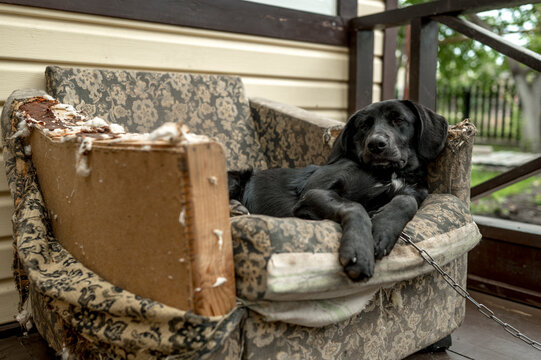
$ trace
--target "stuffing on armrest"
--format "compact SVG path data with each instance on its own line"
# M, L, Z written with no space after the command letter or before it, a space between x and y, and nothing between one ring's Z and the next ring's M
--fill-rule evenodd
M262 150L266 158L269 168L276 167L302 167L312 164L325 164L329 155L334 140L343 128L344 123L326 118L293 106L258 98L250 98L250 107Z
M471 160L474 138L477 131L474 125L467 119L449 128L449 133L445 148L436 160L429 164L428 175L428 185L430 193L453 194L469 206L470 201Z

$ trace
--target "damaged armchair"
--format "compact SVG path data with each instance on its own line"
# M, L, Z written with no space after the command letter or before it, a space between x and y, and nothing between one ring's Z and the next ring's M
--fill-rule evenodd
M79 238L68 230L59 234L55 220L72 216L73 223L92 220L68 213L57 215L45 194L63 186L48 186L42 181L37 152L48 147L30 149L21 135L32 111L23 112L25 104L40 99L73 112L72 118L101 120L108 125L105 138L114 123L133 133L148 133L166 122L182 122L194 134L206 135L221 145L223 151L208 152L200 145L200 155L190 155L191 145L175 152L179 176L188 179L187 191L192 191L207 165L197 165L210 156L229 170L250 168L295 167L324 163L343 124L288 105L260 99L247 99L240 78L228 76L54 67L46 68L47 92L31 90L15 91L3 107L2 124L6 170L16 209L14 217L15 277L20 294L20 310L31 317L39 332L56 351L82 358L134 358L271 359L278 358L325 359L387 359L401 359L448 336L465 319L465 301L410 246L398 242L390 255L377 262L374 276L368 282L352 283L343 273L337 257L342 228L333 222L250 215L235 216L225 220L230 227L214 233L226 250L222 258L226 275L215 278L214 288L226 282L234 300L226 301L211 295L206 308L196 306L203 290L189 281L185 292L193 297L178 306L159 299L179 296L170 292L175 286L159 286L160 296L126 288L111 279L133 273L105 275L86 262ZM462 285L466 285L466 254L481 238L469 212L469 178L474 129L467 121L450 128L445 150L429 167L430 194L404 232L428 252ZM142 188L168 172L164 169L135 181L132 206L144 207L150 201L170 201ZM100 184L99 147L86 149L91 170L82 182L90 189ZM150 228L146 247L167 253L166 243L175 235ZM219 206L202 200L190 214L175 213L176 222L197 223L197 217ZM198 256L191 244L187 258L179 258L177 265L194 278L205 275L205 267L181 268ZM120 260L114 271L141 259L130 258L130 234L118 249ZM93 230L105 225L101 223L88 224L83 235L88 246L95 240ZM115 155L103 154L104 173L115 171ZM113 201L123 210L114 221L128 221L132 209ZM138 153L155 153L160 146L145 144ZM224 177L208 177L210 183L223 182ZM70 251L58 240L70 238ZM225 187L219 200L228 199ZM132 171L129 162L123 174ZM69 161L80 161L72 155ZM133 162L134 168L144 163Z

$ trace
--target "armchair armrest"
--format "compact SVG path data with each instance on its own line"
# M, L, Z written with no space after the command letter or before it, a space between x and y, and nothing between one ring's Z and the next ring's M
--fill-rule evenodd
M454 195L468 205L470 204L470 195L471 163L474 138L477 131L474 125L467 119L460 123L450 127L446 145L442 153L429 165L428 172L428 184L430 193L450 194Z
M262 151L267 161L268 167L302 167L312 164L325 164L334 140L343 128L344 123L326 118L293 106L258 98L250 98L250 104L251 112L255 125Z
M165 124L150 134L129 134L99 118L89 119L71 107L39 92L17 92L9 99L2 116L4 155L10 187L15 201L14 231L17 247L15 264L25 264L21 267L35 283L50 281L59 266L39 251L51 247L67 250L80 264L73 261L69 264L94 272L107 282L130 292L176 308L205 316L216 316L228 314L236 306L233 259L229 221L225 154L221 145L205 137L186 133L181 124ZM83 280L77 280L70 290L81 291ZM29 228L49 229L53 230L35 235L37 231L28 232ZM41 288L45 295L55 297L54 290ZM30 234L38 238L29 242ZM94 273L87 277L98 278Z

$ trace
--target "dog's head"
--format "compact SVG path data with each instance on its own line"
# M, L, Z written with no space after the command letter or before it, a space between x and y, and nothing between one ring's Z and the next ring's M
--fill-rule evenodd
M402 169L407 167L416 168L421 163L426 163L436 158L443 148L447 137L448 125L446 119L423 106L407 100L388 100L372 104L358 111L350 117L346 125L334 144L328 163L333 163L342 158L347 158L355 162L378 168Z

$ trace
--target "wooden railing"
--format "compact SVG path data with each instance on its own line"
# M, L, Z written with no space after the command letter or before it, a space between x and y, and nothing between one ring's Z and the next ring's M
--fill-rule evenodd
M372 103L372 90L374 46L374 30L388 29L404 25L410 25L409 99L415 101L435 110L437 93L436 78L438 47L438 24L444 24L456 31L472 39L476 40L537 71L541 71L541 55L509 42L501 37L475 24L458 17L459 15L541 2L541 0L440 0L408 7L388 10L384 12L356 18L350 20L350 65L349 106L350 112ZM468 285L474 288L510 298L541 307L541 270L537 259L541 258L541 227L495 220L485 224L485 219L477 218L483 237L482 245L470 254L470 263L491 265L471 267L475 272L470 271ZM475 199L512 184L541 171L541 157L513 169L471 189L471 198ZM383 88L384 99L395 92ZM389 68L385 63L396 61L393 57L384 61L384 70ZM508 273L512 268L513 274L502 280L501 274ZM497 253L483 250L493 248L499 249ZM519 267L513 266L519 263L532 260ZM525 278L531 279L526 283L520 281ZM494 259L495 254L503 258ZM528 272L526 277L520 271ZM528 232L522 231L527 226ZM491 246L491 241L498 245Z

